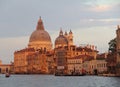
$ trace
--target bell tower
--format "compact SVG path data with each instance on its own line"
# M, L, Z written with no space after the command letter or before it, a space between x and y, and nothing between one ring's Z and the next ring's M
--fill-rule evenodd
M118 25L116 32L116 49L117 53L116 66L116 72L117 76L120 76L120 26Z
M71 45L73 45L73 34L71 30L70 30L68 38L69 43L69 47Z
M118 24L116 32L116 45L117 47L116 46L117 54L117 62L119 62L120 64L120 26Z

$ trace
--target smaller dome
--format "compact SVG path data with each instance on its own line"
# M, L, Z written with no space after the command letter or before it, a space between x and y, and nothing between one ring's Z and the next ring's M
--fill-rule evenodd
M68 46L68 40L63 34L62 28L59 33L59 36L56 38L55 43L55 48L59 47L63 46L61 47Z
M60 36L56 38L55 43L55 47L62 46L67 46L68 45L68 41L67 38L62 35L60 35Z

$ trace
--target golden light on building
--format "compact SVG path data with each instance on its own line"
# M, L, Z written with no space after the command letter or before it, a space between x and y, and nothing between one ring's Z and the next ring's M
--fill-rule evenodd
M47 73L48 71L46 59L47 57L46 58L46 53L51 50L52 50L52 44L50 36L46 30L45 32L45 30L42 19L40 17L37 24L36 30L34 31L33 32L30 37L28 47L24 49L17 51L14 52L14 68L15 73L44 73L42 72Z
M46 30L45 32L45 30L42 19L40 18L38 21L37 25L36 30L32 32L32 33L29 40L28 47L24 49L19 50L14 52L14 68L15 73L27 73L31 74L36 73L43 74L50 73L52 74L57 72L64 73L62 74L67 73L73 70L74 69L73 67L74 65L77 71L81 71L82 67L82 63L88 59L90 59L91 57L95 60L98 52L95 46L93 45L87 45L83 47L82 46L76 47L78 46L74 45L73 34L71 30L70 29L69 33L65 32L64 35L62 30L61 28L58 36L55 41L55 47L56 48L52 49L52 44L50 36ZM75 63L70 63L73 62Z

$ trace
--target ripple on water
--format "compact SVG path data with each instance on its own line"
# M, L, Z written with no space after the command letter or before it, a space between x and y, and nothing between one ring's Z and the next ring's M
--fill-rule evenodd
M70 77L68 76L64 77L66 76L61 76L45 75L13 75L9 78L5 78L4 75L0 75L0 87L120 87L120 78L114 77L105 77L89 76L70 76Z

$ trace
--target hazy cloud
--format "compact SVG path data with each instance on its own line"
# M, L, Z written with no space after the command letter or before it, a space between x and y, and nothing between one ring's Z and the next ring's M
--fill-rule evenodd
M120 18L112 18L108 19L87 19L91 22L95 22L93 21L98 22L96 21L105 22L120 22Z
M74 39L75 44L79 44L86 43L94 44L98 46L98 50L100 50L100 52L106 51L108 46L107 42L111 39L115 37L115 33L116 27L120 22L120 9L119 11L120 5L120 0L0 0L0 44L1 42L0 49L0 59L1 57L4 62L9 62L7 61L13 60L13 54L15 50L18 50L23 48L27 46L29 39L30 34L35 30L36 26L39 16L42 16L43 21L46 31L48 31L51 36L53 44L54 44L55 39L58 35L61 26L63 29L63 31L68 31L71 29L74 33Z

